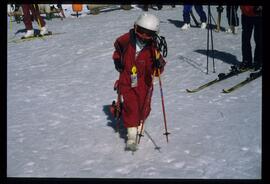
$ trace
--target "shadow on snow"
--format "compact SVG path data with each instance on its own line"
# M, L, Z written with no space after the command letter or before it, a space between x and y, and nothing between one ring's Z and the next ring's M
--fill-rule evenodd
M211 57L215 57L213 58L218 59L228 64L234 65L238 66L241 62L237 60L236 56L226 52L222 51L214 50L214 53L212 53L211 48L208 53L209 55L207 56ZM202 54L207 55L207 50L198 49L200 50L195 50L195 52Z
M103 105L103 111L107 117L108 123L107 121L107 126L111 127L116 132L114 133L119 133L120 138L123 138L126 142L127 138L127 131L123 124L123 123L121 118L119 125L119 129L117 129L117 122L116 120L112 115L110 111L110 105Z

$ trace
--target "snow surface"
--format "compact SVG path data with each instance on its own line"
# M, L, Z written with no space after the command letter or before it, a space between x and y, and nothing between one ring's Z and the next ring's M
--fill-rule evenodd
M230 65L241 62L241 28L235 36L225 32L213 33L216 73L212 73L212 57L209 58L209 75L206 74L206 65L207 31L193 26L189 31L181 31L180 27L183 23L182 13L183 5L178 5L173 9L167 5L160 11L148 9L161 19L160 34L166 37L168 48L167 64L162 79L164 97L169 135L169 144L164 135L164 127L158 79L155 79L155 88L152 100L152 111L146 122L146 134L141 140L138 151L133 154L125 150L125 130L121 129L120 133L116 133L114 129L115 122L109 114L108 107L117 96L112 87L118 76L112 61L113 45L116 38L130 29L142 10L136 6L130 11L120 10L104 11L97 15L91 15L86 8L78 18L74 16L70 5L63 5L67 18L62 21L56 18L50 21L46 20L49 31L65 33L48 37L44 40L40 39L18 43L8 43L7 94L7 177L45 177L116 178L158 178L233 179L261 179L261 139L262 86L260 78L229 94L221 93L222 89L229 87L246 78L249 73L244 73L214 85L196 93L190 94L185 91L186 88L193 88L217 77L217 73L229 71ZM12 28L8 17L8 40L23 36L24 24L12 22ZM228 27L225 13L223 12L221 26ZM217 17L216 6L211 7L213 17ZM38 29L37 23L33 23L34 28ZM155 149L156 145L162 148L159 150Z

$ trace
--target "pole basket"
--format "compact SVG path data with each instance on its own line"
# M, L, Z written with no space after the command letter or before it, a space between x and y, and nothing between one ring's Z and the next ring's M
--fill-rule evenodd
M165 135L166 135L166 136L170 134L169 132L165 132L165 133L162 134Z

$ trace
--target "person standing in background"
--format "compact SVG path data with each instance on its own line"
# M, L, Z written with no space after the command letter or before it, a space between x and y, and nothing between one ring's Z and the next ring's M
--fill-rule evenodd
M22 4L22 8L24 16L23 21L25 25L25 27L27 31L23 38L27 38L32 37L34 36L34 32L32 24L32 19L30 14L30 10L33 17L37 22L38 23L40 32L38 33L42 36L49 32L48 31L46 27L46 23L40 15L39 8L37 4Z
M184 5L183 14L184 25L180 28L183 30L186 30L190 28L190 14L192 10L193 5ZM194 5L194 7L200 18L201 24L201 29L205 29L206 27L206 23L207 19L206 14L203 9L203 6L201 5Z
M245 69L250 69L259 70L262 66L262 59L263 61L262 54L262 6L240 6L242 13L241 17L242 25L242 62L240 65L240 69L247 70ZM252 31L255 43L254 58L252 58L252 50L251 43Z

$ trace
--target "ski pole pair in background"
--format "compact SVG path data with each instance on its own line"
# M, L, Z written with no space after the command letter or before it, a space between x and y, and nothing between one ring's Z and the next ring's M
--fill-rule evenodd
M164 71L164 67L166 63L163 58L167 53L167 45L164 37L160 37L158 36L160 20L153 14L144 13L138 17L134 24L134 28L130 29L128 32L117 38L114 44L115 50L112 57L115 65L116 70L120 73L117 83L118 100L124 99L121 102L117 101L111 107L118 107L115 109L121 109L121 115L125 129L127 127L127 139L126 150L136 151L140 138L143 134L145 121L149 115L151 110L151 99L153 91L153 80L155 76L159 77L159 81L161 94L165 128L165 133L168 142L168 136L165 111L164 100L160 75ZM118 118L118 125L119 123L119 116Z

